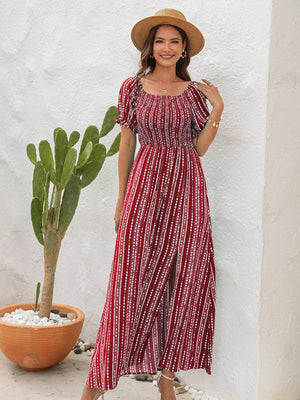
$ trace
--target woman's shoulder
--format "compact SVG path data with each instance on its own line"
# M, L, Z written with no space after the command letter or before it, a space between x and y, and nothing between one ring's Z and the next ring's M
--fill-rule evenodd
M134 89L136 85L136 81L137 77L136 76L133 76L126 78L123 82L121 86L121 90L129 91L130 92Z
M191 81L190 85L189 85L192 89L193 92L196 97L201 97L204 101L206 98L206 96L204 94L200 89L200 82L196 81Z

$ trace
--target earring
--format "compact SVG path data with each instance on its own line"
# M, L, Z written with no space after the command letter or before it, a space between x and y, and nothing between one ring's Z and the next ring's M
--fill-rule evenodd
M186 51L185 49L182 53L181 58L185 58L186 56Z
M149 57L153 59L154 58L153 54Z

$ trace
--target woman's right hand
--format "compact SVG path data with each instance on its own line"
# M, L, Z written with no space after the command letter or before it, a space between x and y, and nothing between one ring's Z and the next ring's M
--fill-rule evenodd
M136 145L136 135L128 128L122 125L121 126L121 138L119 152L118 164L119 186L119 192L114 219L115 223L115 231L117 232L119 227L121 214L122 209L126 190L127 183L131 168L133 163Z
M123 200L119 199L118 200L116 205L115 216L114 214L115 227L115 231L117 232L119 227L121 214L123 204Z

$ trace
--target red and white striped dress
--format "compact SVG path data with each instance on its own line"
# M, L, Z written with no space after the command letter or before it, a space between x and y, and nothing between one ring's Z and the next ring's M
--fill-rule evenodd
M199 134L206 122L209 114L203 93L198 90L195 82L191 82L183 93L177 96L148 94L134 76L125 80L120 89L118 122L137 133L141 145L130 172L117 238L112 268L110 274L107 294L95 350L91 362L87 383L91 387L100 387L106 390L115 388L121 375L132 373L154 373L163 368L173 371L204 368L210 375L211 371L215 308L215 274L210 214L205 181L199 156L193 146L192 138ZM174 287L169 302L169 276L176 259L176 273Z

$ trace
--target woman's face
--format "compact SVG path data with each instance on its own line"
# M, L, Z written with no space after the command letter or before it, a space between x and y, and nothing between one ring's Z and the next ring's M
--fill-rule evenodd
M175 65L180 58L185 48L185 44L182 39L181 35L177 29L167 25L165 25L158 28L157 32L156 32L153 44L153 56L158 64L165 66L170 66Z

